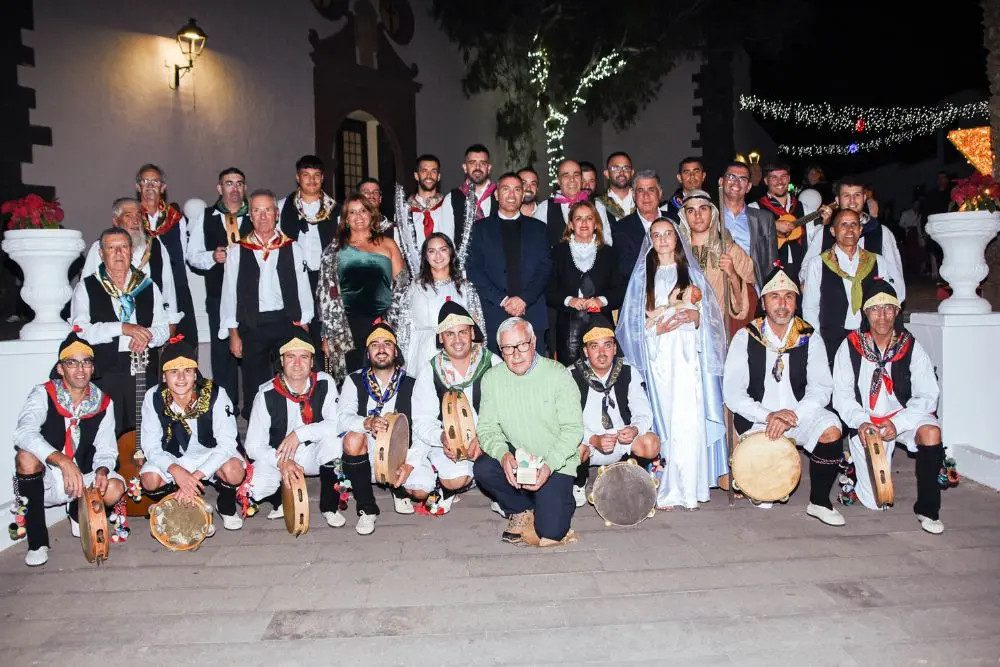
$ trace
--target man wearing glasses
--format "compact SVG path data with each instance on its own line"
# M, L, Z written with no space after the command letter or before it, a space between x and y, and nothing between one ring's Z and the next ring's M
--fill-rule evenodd
M75 328L59 346L58 359L48 381L33 388L23 406L12 438L15 450L16 492L19 504L25 508L24 525L29 548L24 561L29 566L39 566L47 562L49 545L44 507L69 503L71 533L78 538L80 534L76 518L78 501L85 487L94 487L101 492L106 506L113 506L125 492L124 479L116 472L117 450L114 413L110 397L91 382L95 374L94 350L89 342L79 337Z
M750 187L751 176L749 167L745 163L733 161L729 164L719 182L722 189L724 223L734 240L752 259L755 271L756 287L758 291L762 288L765 279L770 273L778 254L774 216L769 211L747 206L744 198Z
M536 337L531 322L512 316L500 325L497 336L504 364L488 371L483 380L483 393L477 431L482 455L474 462L473 471L477 484L496 501L509 520L501 539L511 543L535 546L554 546L576 540L570 526L575 507L573 492L574 475L580 462L578 446L583 437L583 419L579 389L562 364L543 357L536 352ZM532 456L538 467L534 482L518 481L518 458L525 459L526 454Z
M492 168L489 151L483 144L474 144L466 150L462 167L466 178L461 185L453 189L448 195L455 220L453 241L456 247L461 247L465 220L466 201L472 197L475 209L475 222L489 216L494 210L493 195L498 185L489 180Z
M680 161L676 177L679 184L678 188L666 203L665 208L666 216L679 221L680 211L683 207L683 200L691 193L697 190L702 190L707 174L701 158L690 156L684 158Z
M629 215L635 210L635 202L632 189L632 182L633 168L630 156L622 150L610 154L606 162L604 176L608 184L608 189L606 193L597 199L606 206L608 216L613 228L615 221L620 220Z

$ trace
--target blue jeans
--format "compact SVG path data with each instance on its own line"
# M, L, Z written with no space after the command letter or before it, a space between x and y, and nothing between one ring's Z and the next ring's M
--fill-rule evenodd
M540 538L547 538L557 541L561 540L569 530L575 507L572 491L574 477L566 474L553 473L539 490L533 492L513 487L509 483L499 462L483 453L474 463L473 472L477 485L493 498L508 515L534 509L534 525L536 533Z

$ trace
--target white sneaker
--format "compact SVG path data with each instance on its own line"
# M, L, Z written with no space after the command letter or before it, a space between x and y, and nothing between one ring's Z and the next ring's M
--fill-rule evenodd
M269 520L275 520L284 518L284 514L283 505L279 505L269 513L266 518Z
M80 537L80 530L78 521L71 517L70 518L70 523L71 533L73 537L78 538Z
M377 515L371 515L367 514L362 510L359 515L356 527L356 532L360 535L368 535L374 532Z
M215 535L216 530L215 525L213 520L209 525L208 530L206 535L206 539L211 537Z
M760 503L752 504L756 507L760 509L768 510L773 508L773 502L762 502Z
M335 528L343 527L346 523L346 518L338 511L328 511L323 513L324 518L329 526Z
M242 528L243 524L243 519L237 515L220 515L223 520L223 525L226 530L238 530Z
M586 491L585 487L574 486L573 487L573 496L575 503L575 507L580 507L584 506L587 502Z
M441 509L443 513L447 513L450 511L455 500L459 496L453 495L446 498L442 498L438 501L437 506Z
M923 530L931 534L935 534L935 535L943 533L944 529L943 523L939 520L935 520L925 516L918 514L916 516L920 523Z
M807 515L811 516L830 526L842 526L846 523L844 517L835 509L828 509L825 507L810 503L806 511Z
M42 546L38 549L34 550L28 550L25 557L25 563L27 566L34 567L43 565L47 562L49 547L47 546Z
M491 511L492 511L504 518L508 518L505 513L496 501L493 501L490 506Z
M395 512L401 514L414 514L414 509L411 500L409 497L398 498L393 496Z

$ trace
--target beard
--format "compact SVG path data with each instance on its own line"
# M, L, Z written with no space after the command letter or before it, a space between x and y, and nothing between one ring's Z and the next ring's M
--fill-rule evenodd
M537 193L531 193L525 192L522 201L522 205L527 205L535 202Z
M379 358L371 360L371 365L373 369L380 370L385 370L393 367L395 362L395 358L388 358L387 360L383 360L380 356Z

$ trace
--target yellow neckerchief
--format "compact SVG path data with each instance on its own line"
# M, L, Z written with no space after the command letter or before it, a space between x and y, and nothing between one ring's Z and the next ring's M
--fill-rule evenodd
M849 275L840 268L836 253L836 245L821 254L822 261L830 270L843 279L849 280L851 284L851 294L850 305L852 314L860 311L863 298L862 281L871 274L877 265L875 254L867 251L863 248L858 247L859 257L858 269L854 276Z

